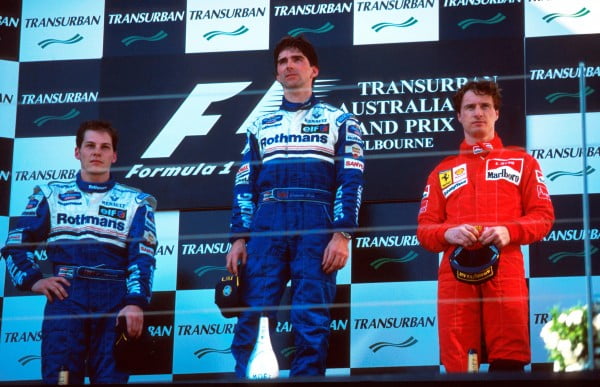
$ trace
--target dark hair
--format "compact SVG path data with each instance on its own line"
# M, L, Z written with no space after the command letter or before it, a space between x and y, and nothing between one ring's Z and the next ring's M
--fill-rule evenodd
M82 122L80 126L77 131L76 138L76 142L77 148L81 148L85 134L89 130L103 132L107 133L111 136L113 150L116 151L117 149L119 137L118 132L112 125L112 124L106 121L96 120L92 120L88 121Z
M287 35L283 37L277 44L274 50L273 57L274 55L274 61L275 75L277 72L277 67L279 54L284 50L290 48L295 48L299 50L308 60L311 66L319 67L318 64L318 58L315 50L313 45L302 35L295 37Z
M460 112L462 102L465 92L471 91L478 95L488 95L492 97L495 110L500 110L502 103L501 89L499 87L495 82L487 80L482 80L478 81L470 81L461 87L452 98L454 110L458 113Z

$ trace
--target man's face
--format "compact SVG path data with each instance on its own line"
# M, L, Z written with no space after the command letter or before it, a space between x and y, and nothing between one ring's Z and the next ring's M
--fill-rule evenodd
M276 78L282 85L284 89L295 90L312 88L312 81L318 74L318 67L310 65L309 61L303 53L296 48L291 47L283 50L279 53L277 64L277 71Z
M495 123L499 117L499 111L494 108L492 96L476 94L470 90L464 94L459 113L457 113L458 120L462 125L467 143L473 144L478 141L490 141L494 136L494 131Z
M111 136L107 132L92 130L87 130L84 135L83 141L80 148L75 147L75 158L80 160L82 177L85 181L92 182L104 182L108 180L110 176L110 171L111 165L117 160L117 155L113 148Z

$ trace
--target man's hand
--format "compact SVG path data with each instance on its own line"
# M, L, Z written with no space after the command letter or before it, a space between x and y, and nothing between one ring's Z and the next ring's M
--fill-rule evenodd
M336 231L333 235L324 252L322 264L322 268L325 273L329 274L344 267L345 266L349 256L349 247L348 249L349 240L340 233Z
M485 227L479 238L479 242L483 245L488 245L493 244L499 249L504 247L510 243L510 235L508 229L504 226L494 226L492 227Z
M33 285L31 290L34 292L44 294L49 302L53 302L55 297L59 299L59 300L63 300L69 296L64 286L70 286L70 282L66 278L62 277L53 276L53 277L44 278L37 281Z
M465 247L469 247L473 245L478 242L478 238L480 237L478 229L474 226L468 224L464 224L458 226L447 229L444 235L447 242L453 245L459 245Z
M235 275L238 275L238 265L245 265L247 260L247 256L246 243L245 239L241 238L234 241L231 248L226 257L226 267L229 272Z
M124 316L126 322L127 332L127 337L137 339L142 335L143 327L143 319L144 321L143 310L139 306L135 305L127 305L119 311L115 324L115 327L118 323L119 317Z

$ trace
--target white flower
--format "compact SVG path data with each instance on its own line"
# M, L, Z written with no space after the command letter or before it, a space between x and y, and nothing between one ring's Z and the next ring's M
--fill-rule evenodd
M565 363L569 364L573 362L573 354L571 350L571 341L567 339L562 339L558 341L556 349L562 354L565 359ZM569 359L569 361L566 360Z
M592 321L592 324L594 328L597 332L600 332L600 313L596 315Z
M576 362L565 367L565 370L566 372L579 371L583 370L584 366L584 363L582 362Z
M578 342L575 347L573 351L574 356L577 358L578 358L582 355L584 348L584 346L582 342Z
M582 323L583 319L583 313L584 313L582 309L574 309L574 310L570 312L566 319L566 324L569 328L572 325L578 325Z
M561 366L559 361L557 360L555 360L553 364L553 370L554 372L558 372L561 371Z
M558 318L558 322L562 324L565 324L567 320L567 314L563 312L563 313L560 314Z
M550 321L543 326L540 332L540 337L546 341L546 339L549 335L551 332L551 328L553 323L554 322Z
M545 345L548 349L552 350L557 348L558 343L560 339L560 337L558 333L552 330L545 340Z

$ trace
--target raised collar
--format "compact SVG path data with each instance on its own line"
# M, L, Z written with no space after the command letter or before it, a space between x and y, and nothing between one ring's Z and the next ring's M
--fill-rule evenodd
M306 101L301 103L297 103L291 102L284 98L282 99L282 103L280 107L280 109L293 112L300 110L305 110L309 109L313 106L318 102L318 101L313 93L310 98Z
M106 192L114 187L116 182L111 175L108 181L101 183L93 183L84 181L81 176L81 172L79 171L76 177L76 183L81 190L85 192L95 192L99 193Z
M472 145L467 143L464 139L460 145L460 150L461 154L465 154L485 157L489 153L494 150L503 148L503 144L499 136L495 135L491 141L485 142L478 142Z

